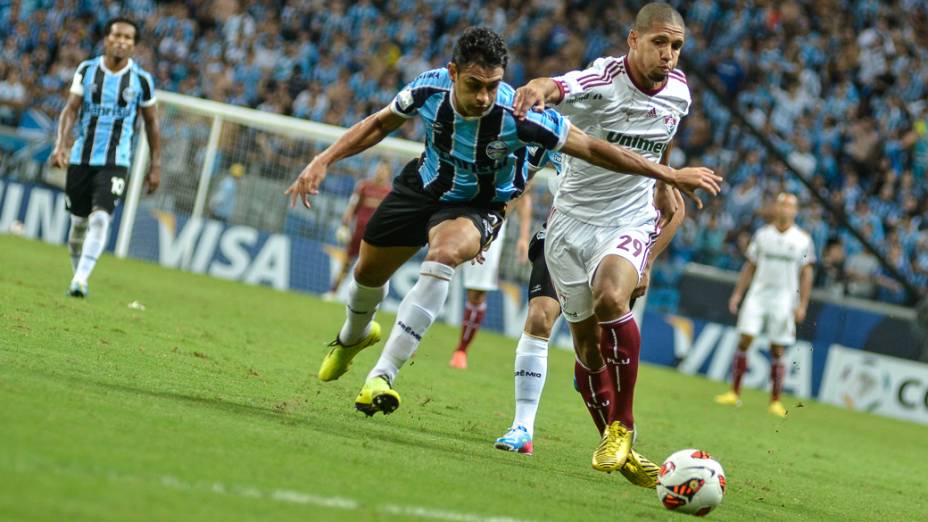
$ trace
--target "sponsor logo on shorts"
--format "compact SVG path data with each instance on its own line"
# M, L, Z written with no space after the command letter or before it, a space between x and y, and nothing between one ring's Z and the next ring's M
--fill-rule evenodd
M422 337L421 334L418 333L412 328L402 321L399 321L397 326L403 331L408 334L414 338L418 341L421 341Z

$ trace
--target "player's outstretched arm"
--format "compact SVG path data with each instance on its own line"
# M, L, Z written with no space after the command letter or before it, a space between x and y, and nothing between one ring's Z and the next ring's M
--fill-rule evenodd
M719 184L723 179L706 167L690 167L677 170L664 165L652 162L635 153L610 144L603 140L591 137L575 126L571 125L566 142L560 152L582 159L587 162L616 172L653 178L675 186L696 202L698 208L702 208L702 203L694 190L701 189L716 196L720 190Z
M70 140L82 101L82 97L72 93L69 94L67 102L60 115L57 128L56 140L51 159L52 166L59 168L65 168L68 163L68 159L70 144Z
M307 196L318 194L318 189L325 177L328 166L333 163L342 159L362 152L377 144L408 120L392 112L391 107L387 107L355 124L334 143L313 158L311 162L305 167L298 177L285 192L290 198L290 208L294 207L299 198L307 209L311 207Z

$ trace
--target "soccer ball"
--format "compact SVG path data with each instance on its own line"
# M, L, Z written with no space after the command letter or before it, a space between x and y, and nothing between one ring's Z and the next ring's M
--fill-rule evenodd
M658 498L666 509L699 516L704 516L721 503L726 489L726 480L722 466L706 452L696 449L684 449L674 453L665 460L660 468L656 488Z

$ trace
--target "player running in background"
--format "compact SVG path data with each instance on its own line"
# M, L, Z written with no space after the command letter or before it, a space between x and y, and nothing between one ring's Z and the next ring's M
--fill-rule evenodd
M75 73L67 103L60 116L52 159L53 166L61 168L67 166L66 189L67 208L71 215L68 245L74 272L67 295L85 298L88 294L88 279L107 242L111 216L125 189L137 116L140 107L144 121L150 150L149 170L146 178L149 194L156 189L160 181L160 141L154 85L151 75L131 59L139 34L137 24L125 18L115 18L107 23L104 30L104 55L80 63ZM72 131L79 115L80 121L78 136L71 146Z
M418 280L399 305L396 321L379 359L355 400L356 408L368 414L393 412L400 404L400 395L392 388L399 368L410 359L444 303L455 267L477 255L491 243L503 219L504 204L521 193L527 180L526 144L581 157L607 168L671 181L689 194L698 187L717 194L719 178L706 168L671 169L648 161L640 156L586 135L552 110L532 113L520 121L513 114L514 89L501 81L509 58L504 41L497 33L485 28L468 28L456 42L451 63L445 68L425 72L399 93L389 106L355 125L337 141L313 159L287 191L292 206L299 199L309 208L308 195L316 194L330 163L372 147L415 115L419 116L428 130L424 157L409 163L394 184L394 188L371 218L349 289L345 321L318 371L322 382L337 379L347 371L355 354L380 340L380 326L372 320L391 275L426 243L429 249Z
M795 328L805 320L813 279L813 265L816 261L814 245L810 235L794 224L798 209L797 196L781 192L775 200L773 222L762 227L754 234L746 253L747 257L729 302L729 310L738 316L737 328L741 335L732 365L732 390L715 398L719 404L741 406L740 391L742 378L747 370L747 352L755 337L765 333L770 342L772 391L769 412L784 418L788 412L779 400L786 368L782 360L785 347L795 343Z
M341 243L347 243L345 254L345 260L338 275L332 285L329 292L323 295L323 299L329 301L335 300L337 291L359 254L364 232L373 213L390 192L391 188L391 174L389 165L385 162L378 162L373 179L360 181L356 186L342 217L341 224L336 235ZM354 221L354 228L350 229L351 222Z
M640 353L640 333L631 311L631 299L643 276L662 223L659 208L674 208L675 195L671 185L646 178L616 174L581 159L570 158L565 162L562 180L550 215L544 250L546 262L564 314L569 323L577 356L574 373L583 399L602 438L592 457L593 468L607 473L621 469L629 456L634 439L633 401ZM685 41L685 26L681 15L666 3L651 3L640 9L628 38L629 53L621 58L599 58L586 70L570 72L560 77L534 79L518 91L517 114L555 104L579 128L642 154L650 161L659 164L677 130L679 122L689 111L691 98L684 74L675 68Z
M499 277L499 269L505 237L506 227L504 223L501 227L497 238L483 254L483 262L462 263L459 270L463 279L463 286L466 291L466 302L461 325L461 334L459 342L448 365L458 369L466 369L468 348L478 332L486 314L486 304L487 294L498 289ZM518 210L520 231L516 246L517 256L521 263L526 263L531 221L531 197L527 192L512 203Z

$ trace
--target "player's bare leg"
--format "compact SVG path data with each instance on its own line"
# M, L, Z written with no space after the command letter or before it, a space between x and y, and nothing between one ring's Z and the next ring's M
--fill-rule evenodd
M467 351L471 343L475 337L481 325L486 313L486 306L487 292L482 290L467 289L467 301L461 327L461 335L458 346L453 353L452 358L449 364L454 368L463 369L467 369Z
M739 340L738 346L733 359L732 366L732 388L730 391L715 397L715 401L720 404L737 406L741 405L740 392L743 377L747 370L747 352L753 341L752 335L742 334Z
M771 344L771 381L772 385L771 400L768 411L773 414L780 417L786 417L788 412L781 402L780 397L785 371L783 360L783 356L785 349L784 345Z
M413 356L423 336L439 313L446 299L455 267L463 262L473 258L479 253L481 245L481 234L470 219L464 217L442 222L429 230L429 251L421 267L419 279L402 301L397 312L397 319L377 363L368 375L367 380L356 401L356 408L370 415L378 411L388 414L395 410L400 404L399 394L391 388L399 369Z
M560 314L560 306L557 300L544 296L538 296L530 300L523 333L517 344L515 363L515 415L509 431L495 441L495 448L531 455L533 451L534 424L547 373L547 357L548 345L554 323Z
M337 379L349 369L352 360L361 350L378 342L381 338L380 325L372 320L379 305L386 295L388 290L387 283L394 272L418 251L418 247L377 247L362 241L359 260L349 285L346 306L346 318L336 339L330 344L331 349L324 358L319 371L319 380L328 381Z

